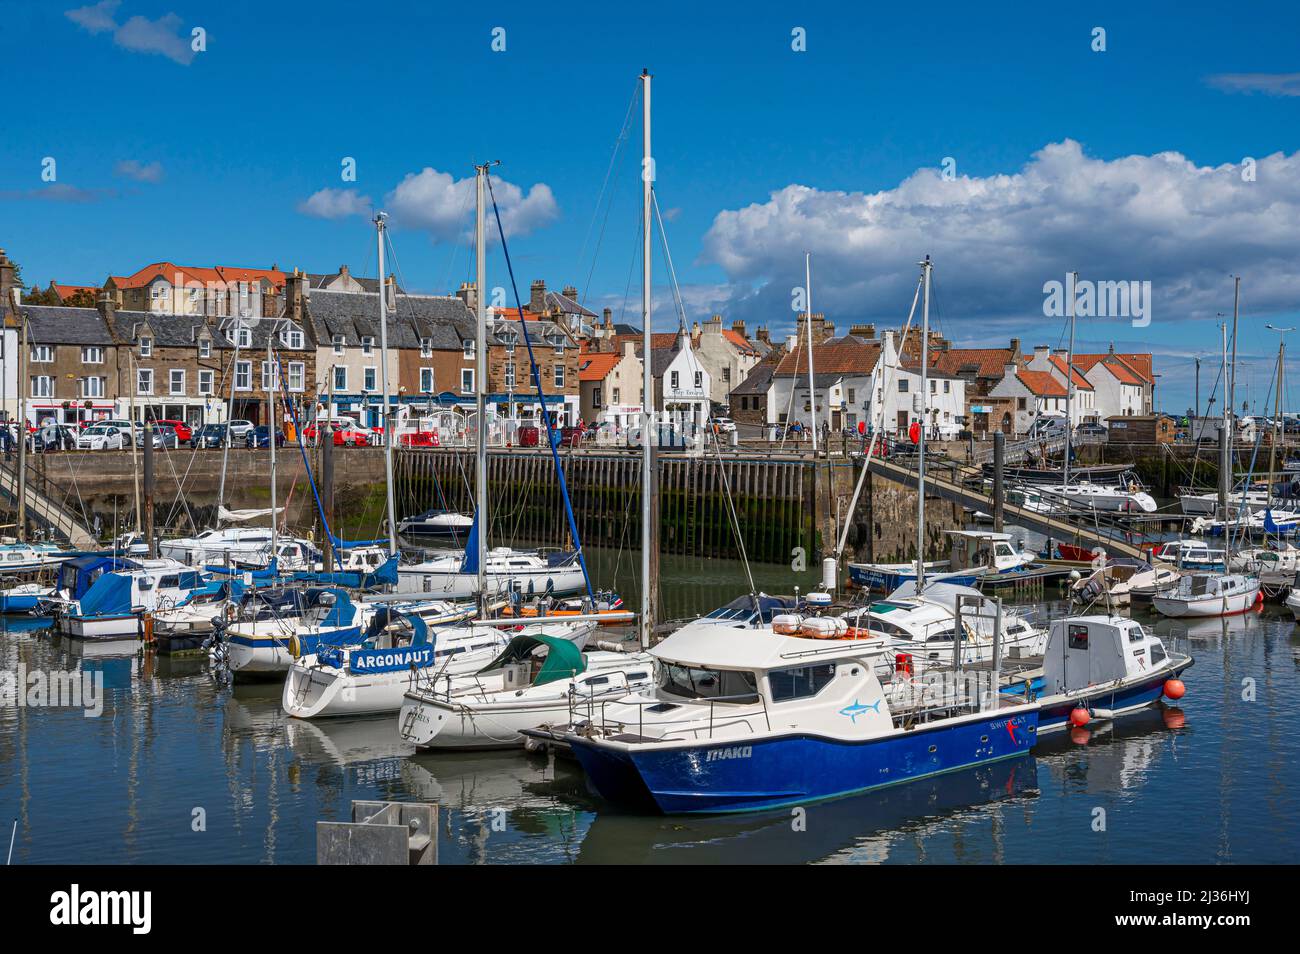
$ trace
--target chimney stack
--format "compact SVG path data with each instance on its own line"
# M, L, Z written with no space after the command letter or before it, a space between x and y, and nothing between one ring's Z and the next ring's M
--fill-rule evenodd
M766 344L771 345L769 328L765 325L759 327L756 332L756 339Z
M747 337L745 322L742 320L733 320L731 330L739 334L743 337Z
M1012 354L1013 359L1020 357L1021 345L1021 340L1018 338L1012 338L1010 341L1010 350Z
M462 282L455 295L462 300L469 311L477 313L477 302L478 302L476 282Z
M306 276L295 267L290 275L286 276L285 293L285 317L301 325L304 319L304 304Z
M563 296L573 300L574 302L578 302L578 292L575 286L569 285L563 286L562 294Z
M110 323L115 316L116 304L113 294L108 289L104 289L99 292L96 306L101 316L106 322Z
M545 281L539 279L532 282L530 288L530 301L528 306L529 310L537 314L544 314L546 310L546 288Z
M0 249L0 313L14 307L12 292L13 288L19 288L16 276L17 270L15 265L7 258L4 249Z

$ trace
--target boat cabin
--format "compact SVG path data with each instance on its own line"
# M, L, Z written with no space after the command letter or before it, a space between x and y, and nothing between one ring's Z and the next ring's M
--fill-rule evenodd
M1010 570L1029 562L1029 557L1013 548L1010 534L975 530L948 531L951 541L948 571L955 572L971 569L988 569L995 572Z
M1161 640L1145 630L1141 624L1126 617L1095 615L1055 619L1052 624L1044 657L1044 694L1051 695L1076 691L1141 674L1166 659L1166 652Z

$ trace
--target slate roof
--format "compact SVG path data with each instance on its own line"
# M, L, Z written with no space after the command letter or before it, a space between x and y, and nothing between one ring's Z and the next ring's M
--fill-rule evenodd
M565 314L574 314L589 318L596 319L597 315L584 307L573 298L548 290L545 301L548 309L556 309Z
M753 395L766 394L770 386L771 380L776 369L775 362L765 362L754 367L748 376L729 393L733 395Z
M464 340L476 338L476 319L459 297L398 295L389 317L388 344L394 348L420 348L420 338L429 338L436 350L460 349ZM334 335L343 335L345 346L360 347L363 335L379 340L379 299L376 293L347 292L316 289L304 304L316 341L320 347L330 346Z
M27 314L29 342L35 344L113 345L113 341L108 328L97 309L60 306L23 305L21 311Z

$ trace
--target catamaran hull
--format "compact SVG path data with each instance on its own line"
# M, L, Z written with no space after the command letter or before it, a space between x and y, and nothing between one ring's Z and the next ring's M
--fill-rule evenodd
M1037 739L1038 716L1036 710L1003 717L998 715L901 733L865 741L851 741L804 734L716 741L694 745L663 747L645 745L631 748L570 733L566 738L596 791L608 801L667 814L748 812L774 809L873 790L1027 754Z
M574 565L503 572L490 572L485 575L486 586L492 594L505 594L518 590L526 596L545 594L566 595L585 590L585 580L580 566ZM476 574L456 572L399 569L397 593L426 594L449 599L467 599L477 595L478 579Z
M414 687L412 674L409 670L358 676L330 667L300 665L291 666L285 682L281 705L288 715L301 719L392 714L400 709L405 693Z

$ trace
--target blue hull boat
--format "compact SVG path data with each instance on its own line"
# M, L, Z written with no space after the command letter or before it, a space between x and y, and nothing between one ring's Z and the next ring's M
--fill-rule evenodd
M943 724L921 725L906 733L856 742L804 734L709 742L679 747L638 746L625 751L571 734L567 741L599 794L612 802L668 814L749 812L773 809L859 793L1028 754L1037 740L1038 712L1023 709L1012 716L993 712Z

